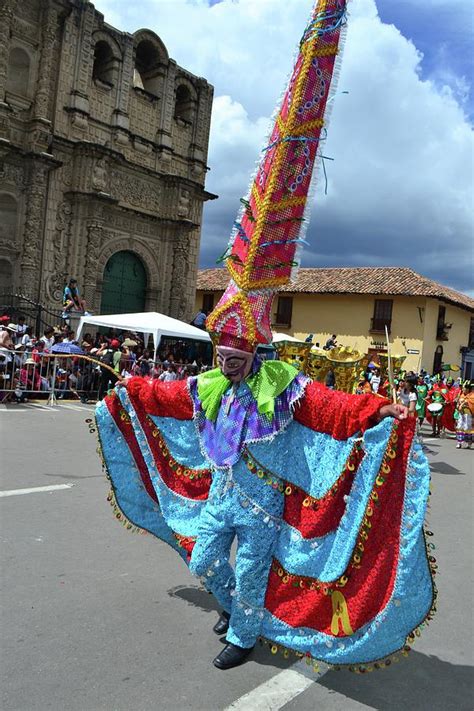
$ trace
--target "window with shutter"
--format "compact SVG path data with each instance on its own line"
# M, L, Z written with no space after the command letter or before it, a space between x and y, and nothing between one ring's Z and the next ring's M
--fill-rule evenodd
M385 299L376 299L374 303L374 308L373 317L371 321L371 332L385 332L385 326L387 326L389 334L391 330L392 310L393 306L393 300Z
M214 295L213 293L209 293L207 294L203 294L202 301L202 308L206 313L210 313L213 310L214 306Z
M276 321L275 325L287 328L291 327L292 315L293 301L293 297L285 296L279 296L278 299L277 306Z

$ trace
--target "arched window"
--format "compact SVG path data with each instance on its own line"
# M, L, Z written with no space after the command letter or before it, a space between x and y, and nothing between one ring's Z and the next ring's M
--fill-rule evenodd
M94 53L93 76L93 80L98 80L112 86L114 82L114 70L115 62L113 52L107 41L101 40L96 43Z
M18 205L14 197L6 193L0 193L0 239L12 242L13 243L16 239Z
M10 50L9 59L8 74L6 86L6 91L23 96L29 96L30 57L26 51L19 47L14 47Z
M149 40L145 39L140 41L136 48L136 53L134 73L133 86L156 96L158 95L160 78L159 70L162 63L160 54L156 46Z
M176 90L175 111L175 118L181 119L188 122L192 122L193 116L193 100L189 88L185 85L179 85Z

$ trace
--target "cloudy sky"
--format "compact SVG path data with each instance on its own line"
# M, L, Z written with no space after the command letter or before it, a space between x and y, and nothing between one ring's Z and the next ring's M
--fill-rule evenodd
M327 162L327 196L323 179L316 193L307 238L310 243L303 256L303 266L409 266L423 274L462 291L473 293L473 135L474 99L472 93L472 4L463 0L352 0L341 72L324 154L334 159ZM107 22L130 33L144 26L155 30L177 62L214 85L215 91L206 189L219 195L219 200L207 203L202 233L201 266L214 266L217 257L224 251L241 196L245 195L258 153L265 144L269 118L284 87L294 52L311 9L312 0L142 0L137 4L124 0L93 0Z

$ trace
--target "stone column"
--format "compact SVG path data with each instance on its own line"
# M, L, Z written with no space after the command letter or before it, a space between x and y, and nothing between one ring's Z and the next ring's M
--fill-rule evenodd
M77 38L74 75L70 97L70 108L72 112L72 124L83 131L87 126L89 111L89 92L92 69L93 58L92 35L95 18L95 9L91 2L80 2L71 15L71 22L75 24L74 33Z
M175 87L175 82L177 67L176 62L170 58L163 84L163 100L160 113L160 125L156 135L156 141L160 147L158 156L166 172L170 172L169 167L172 160L172 123L174 119Z
M38 285L41 278L40 270L43 239L43 226L45 215L48 167L38 162L31 162L26 189L26 212L21 259L21 274L20 281L22 294L36 300L38 293Z
M0 107L5 101L5 94L8 71L8 64L10 48L10 33L11 25L17 2L17 0L0 0Z
M133 36L127 34L124 38L123 47L123 59L120 66L117 91L116 96L116 106L114 112L114 122L118 130L116 135L119 143L128 142L128 136L125 132L129 127L128 106L129 94L132 89L132 81L134 68L133 61L133 55L134 51L133 42Z
M188 309L188 300L186 296L187 288L187 280L189 272L189 242L188 235L180 235L174 246L173 255L173 262L172 277L170 291L170 302L169 315L175 318L184 319Z
M87 220L87 233L84 276L83 285L84 297L88 308L93 310L98 308L97 277L97 268L100 252L104 237L104 229L103 220L95 219Z
M34 115L36 119L49 119L49 99L54 82L52 82L53 74L54 73L52 67L57 33L58 19L57 12L47 5L42 12L41 55L38 78L37 88L35 98Z

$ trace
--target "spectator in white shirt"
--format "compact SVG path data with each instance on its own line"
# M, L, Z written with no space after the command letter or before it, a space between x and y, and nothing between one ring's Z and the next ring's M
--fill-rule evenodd
M160 375L158 379L161 381L165 382L169 382L177 380L177 376L176 371L173 365L170 364L164 372Z
M55 342L54 333L54 329L51 327L47 327L44 332L44 334L40 339L44 344L44 352L51 352L52 347Z
M23 348L30 348L33 344L34 343L33 338L33 332L32 327L28 326L25 330L19 342Z
M18 321L16 333L17 337L17 343L21 342L21 339L26 332L27 330L27 325L25 322L25 317L23 316L19 316Z
M380 374L380 370L379 369L375 369L370 380L371 387L373 392L377 393L379 389L381 380Z
M10 325L4 327L4 328L0 333L0 347L4 349L12 350L14 347L14 343L12 337L16 330L16 326L13 324L8 324Z
M417 395L416 391L415 386L412 382L402 381L400 384L400 388L398 393L398 397L401 404L405 405L409 410L409 415L415 414L417 399Z

